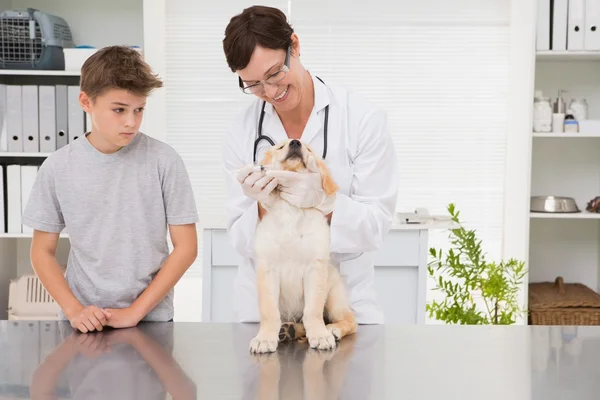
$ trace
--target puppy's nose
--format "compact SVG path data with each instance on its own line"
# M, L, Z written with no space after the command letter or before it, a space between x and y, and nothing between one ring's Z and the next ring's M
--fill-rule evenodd
M289 145L292 148L297 148L301 147L301 142L299 140L295 139L291 141Z

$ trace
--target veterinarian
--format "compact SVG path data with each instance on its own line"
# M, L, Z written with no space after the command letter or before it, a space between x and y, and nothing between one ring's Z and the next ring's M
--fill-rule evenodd
M319 207L328 218L331 229L331 261L338 266L346 284L351 304L359 324L382 324L385 318L378 303L374 285L373 251L380 247L391 225L396 204L399 177L394 145L388 131L385 113L359 95L333 85L304 68L300 60L301 45L297 35L287 21L285 14L276 8L254 6L233 17L226 28L223 46L228 66L238 75L232 83L245 93L256 98L234 121L226 137L224 148L224 165L226 170L228 225L230 239L241 259L234 285L234 300L239 322L259 322L254 255L254 235L258 220L267 212L258 205L279 183L290 203L300 207ZM261 160L266 149L287 138L294 138L310 145L325 161L340 190L332 198L324 198L319 172L297 174L292 178L273 178L262 172L252 172L250 168Z

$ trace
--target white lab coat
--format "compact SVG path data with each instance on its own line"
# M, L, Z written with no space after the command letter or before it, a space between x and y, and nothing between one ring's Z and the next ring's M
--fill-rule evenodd
M301 138L302 142L309 143L317 154L322 154L324 109L329 103L328 147L325 161L340 189L331 221L331 261L338 266L348 289L351 304L359 324L380 324L385 321L374 287L373 251L380 247L391 226L396 205L398 186L398 166L394 145L388 131L385 113L358 95L339 88L324 84L313 76L315 95L314 107ZM233 123L225 139L224 152L224 165L226 170L228 231L231 242L241 259L234 285L234 301L239 322L256 322L260 320L257 302L254 256L254 234L258 219L256 202L244 195L240 184L235 178L235 170L253 162L253 150L262 103L258 97ZM263 135L268 135L277 143L288 138L277 114L270 103L266 103L263 125ZM265 149L271 145L265 140L261 140L257 156L257 163L262 159Z

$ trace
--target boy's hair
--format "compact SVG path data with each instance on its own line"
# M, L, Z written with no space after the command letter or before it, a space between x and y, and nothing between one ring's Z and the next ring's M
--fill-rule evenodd
M245 68L248 64L255 48L258 45L265 48L276 50L287 50L292 44L291 36L294 32L293 28L289 24L285 15L282 11L276 8L261 6L254 6L244 9L241 14L232 17L225 30L225 36L223 40L223 47L228 65L233 72Z
M125 46L110 46L103 48L96 52L85 61L81 70L80 89L88 95L92 101L105 90L112 89L123 89L142 96L148 96L152 90L163 86L163 82L152 71L150 67L136 50Z

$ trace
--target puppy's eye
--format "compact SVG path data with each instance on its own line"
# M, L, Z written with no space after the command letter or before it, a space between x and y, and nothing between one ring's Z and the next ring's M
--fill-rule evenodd
M283 149L284 145L282 145L278 147L277 150L279 150Z

